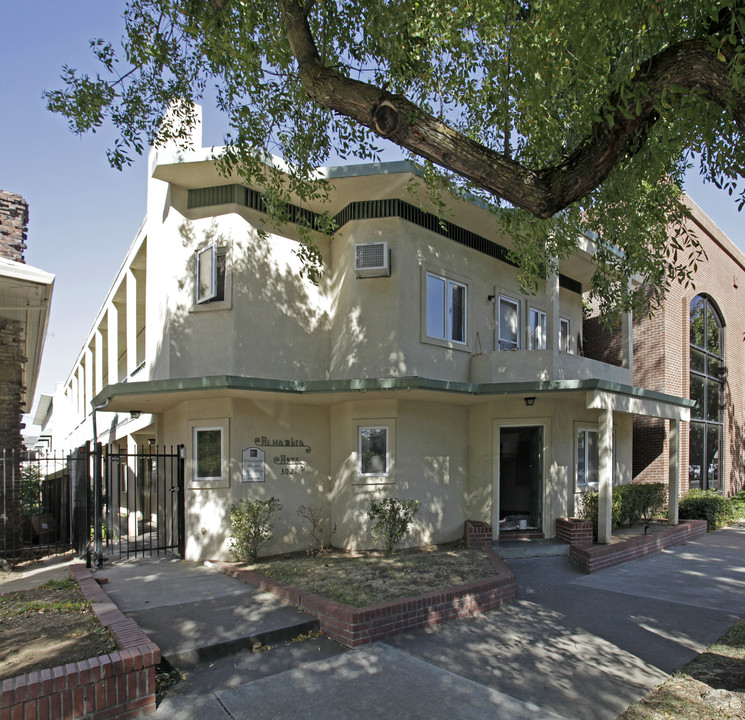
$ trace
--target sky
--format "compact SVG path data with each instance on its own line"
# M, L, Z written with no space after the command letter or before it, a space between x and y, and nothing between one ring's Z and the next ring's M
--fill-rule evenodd
M26 263L56 275L49 326L36 390L35 405L41 392L53 393L56 383L65 381L145 214L146 164L144 157L122 172L110 168L105 155L115 136L113 130L105 128L92 135L77 136L69 131L65 119L47 111L41 92L61 88L60 75L64 64L93 73L97 69L88 42L98 37L117 42L123 31L122 0L0 0L0 182L0 188L22 195L30 206ZM734 200L711 185L702 185L695 170L688 177L685 188L711 219L745 252L744 215L738 213ZM215 109L204 104L204 145L221 145L225 124Z

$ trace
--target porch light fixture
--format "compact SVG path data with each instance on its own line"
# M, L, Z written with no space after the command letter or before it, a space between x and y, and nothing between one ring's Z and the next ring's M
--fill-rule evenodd
M130 413L130 417L133 419L137 419L140 417L141 413L142 412L135 410L137 411L131 411Z
M527 407L531 407L535 404L536 398L537 397L525 397L524 400L525 404Z

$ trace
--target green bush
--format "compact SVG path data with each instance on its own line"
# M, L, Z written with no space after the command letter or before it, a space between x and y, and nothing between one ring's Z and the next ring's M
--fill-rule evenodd
M707 523L707 528L710 533L722 527L732 520L735 506L732 501L716 491L712 490L704 491L694 489L689 491L688 495L680 500L679 507L679 519L705 519Z
M390 554L395 552L399 543L408 533L410 525L420 505L419 500L387 498L378 501L373 498L370 502L370 509L367 514L369 519L376 521L372 528L373 537L377 542L382 540L385 552Z
M649 519L664 506L666 498L666 486L662 483L631 483L613 487L612 493L612 509L611 522L612 530L624 525L629 525L640 521ZM595 538L598 533L598 515L599 493L595 491L587 491L583 496L579 514L583 519L591 521L593 525Z
M733 519L741 519L745 518L745 490L741 490L732 497L731 500Z
M230 512L231 531L230 544L231 551L238 561L245 562L255 562L258 557L261 547L267 543L271 537L273 528L272 515L283 508L281 504L274 496L265 500L255 499L249 501L243 500L236 504L231 505Z

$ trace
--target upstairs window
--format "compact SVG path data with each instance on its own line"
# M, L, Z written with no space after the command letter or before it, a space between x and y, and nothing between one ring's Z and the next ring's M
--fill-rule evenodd
M429 272L426 275L426 335L431 338L462 344L466 344L467 322L467 287L463 284Z
M559 348L560 352L569 352L570 350L569 342L570 334L570 321L565 318L560 318L560 325Z
M545 312L530 307L529 316L529 320L530 324L529 329L528 346L530 350L545 350L547 345L546 340L547 316Z
M499 350L514 350L519 349L520 307L519 302L505 297L500 296L498 303L498 346Z
M218 247L215 242L203 249L196 252L196 261L195 265L196 271L195 283L196 295L195 302L200 304L225 301L226 247Z

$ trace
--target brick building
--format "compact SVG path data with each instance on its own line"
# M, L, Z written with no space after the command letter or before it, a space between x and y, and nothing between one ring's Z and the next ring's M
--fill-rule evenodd
M25 264L23 253L27 236L28 206L22 197L6 191L0 191L0 450L3 454L0 478L0 508L3 518L2 555L10 552L17 546L20 533L20 510L18 484L19 467L18 462L22 448L22 414L30 411L48 320L54 276Z
M682 424L680 442L680 488L683 495L691 488L715 489L731 495L745 487L745 459L743 455L743 433L745 429L745 314L745 256L687 195L685 201L691 212L690 227L700 242L706 258L698 264L693 287L672 286L661 309L653 317L634 322L634 386L696 400L689 423ZM667 483L669 470L668 421L651 417L634 417L633 476L636 481ZM585 345L587 355L618 365L620 336L602 330L595 317L585 322Z

